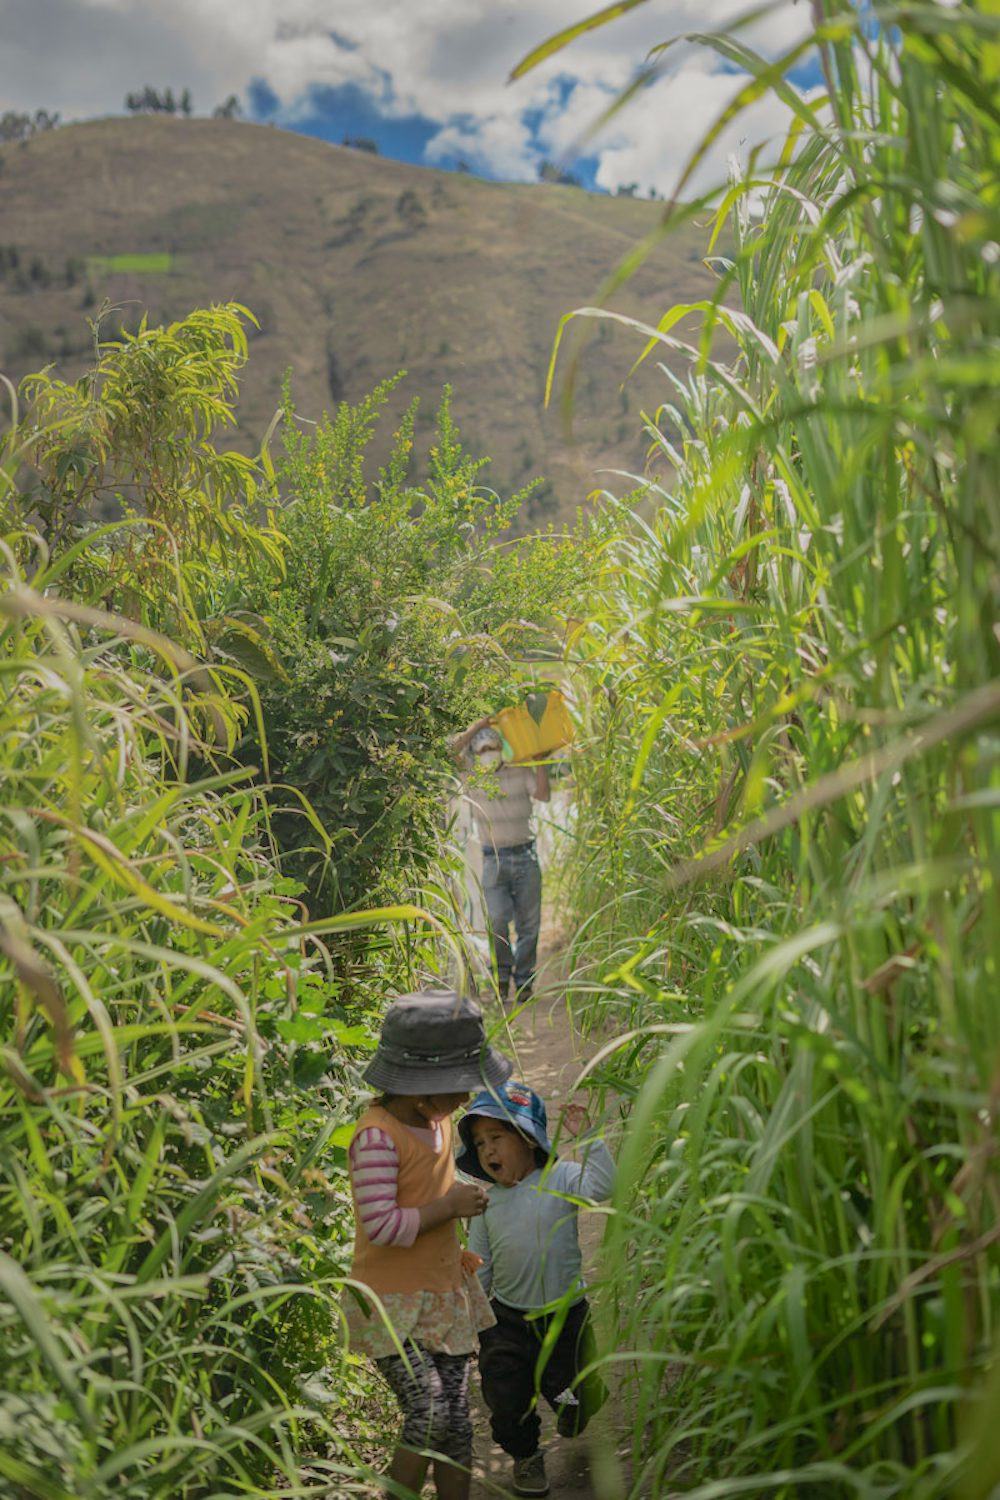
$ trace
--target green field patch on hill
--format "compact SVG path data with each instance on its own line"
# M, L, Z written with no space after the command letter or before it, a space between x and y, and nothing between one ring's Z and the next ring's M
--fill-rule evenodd
M171 252L150 252L148 253L126 253L115 255L95 255L87 258L88 270L93 274L105 274L115 272L134 272L154 274L167 274L172 270L173 256Z

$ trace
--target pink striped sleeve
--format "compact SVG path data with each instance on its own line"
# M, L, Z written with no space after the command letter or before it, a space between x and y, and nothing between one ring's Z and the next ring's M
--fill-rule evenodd
M387 1133L374 1127L367 1127L356 1135L348 1151L354 1199L362 1228L373 1245L382 1246L408 1247L414 1243L419 1229L419 1209L400 1207L396 1201L399 1160L395 1145Z

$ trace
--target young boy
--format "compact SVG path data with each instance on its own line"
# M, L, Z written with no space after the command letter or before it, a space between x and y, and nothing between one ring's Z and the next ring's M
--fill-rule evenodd
M608 1199L613 1185L614 1163L604 1142L594 1138L583 1144L581 1163L558 1161L547 1134L546 1109L540 1098L528 1086L510 1081L495 1091L477 1094L458 1126L463 1147L456 1164L459 1170L493 1183L485 1213L470 1225L469 1248L484 1259L479 1274L498 1322L480 1333L480 1372L494 1440L513 1458L513 1489L518 1496L537 1497L548 1495L536 1394L538 1389L557 1413L557 1429L562 1436L576 1436L607 1398L607 1390L593 1372L577 1383L580 1372L594 1359L594 1342L582 1280L577 1206L567 1198ZM541 1312L569 1294L570 1304L558 1336L540 1371L539 1357L548 1329L564 1312ZM562 1109L562 1128L575 1137L584 1121L584 1107L571 1103Z

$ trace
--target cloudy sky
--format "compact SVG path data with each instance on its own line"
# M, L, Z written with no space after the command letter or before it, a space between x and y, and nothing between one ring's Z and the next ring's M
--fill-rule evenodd
M739 88L741 76L706 48L682 43L666 54L670 66L605 131L575 155L573 146L660 42L699 28L718 27L747 10L747 0L651 0L621 20L596 30L515 84L505 81L518 60L543 39L598 8L587 0L0 0L0 110L58 109L66 121L122 112L125 93L146 85L192 90L196 114L206 113L232 92L240 96L246 116L338 142L348 133L374 138L385 156L450 168L460 161L486 177L533 181L543 159L563 159L588 185L610 191L635 181L642 192L670 193L687 155ZM762 140L779 138L788 120L783 106L768 99L723 135L697 181L701 188L724 178L727 158ZM784 50L805 34L810 24L809 0L778 0L744 35L768 56ZM804 90L816 82L815 63L805 60L792 79Z

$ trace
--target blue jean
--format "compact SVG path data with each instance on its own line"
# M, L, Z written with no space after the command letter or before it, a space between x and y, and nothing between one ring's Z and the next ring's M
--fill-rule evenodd
M514 848L484 849L482 885L493 946L500 997L506 996L512 973L517 991L530 992L533 985L541 917L541 873L533 844ZM516 942L511 946L511 926L516 931Z

